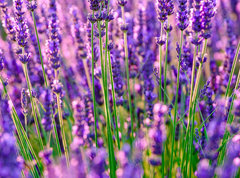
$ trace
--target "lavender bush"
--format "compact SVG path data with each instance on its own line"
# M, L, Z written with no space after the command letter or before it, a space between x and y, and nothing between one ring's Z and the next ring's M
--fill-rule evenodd
M0 82L0 178L32 177L115 178L165 177L234 178L240 177L240 73L239 69L240 31L240 0L234 0L80 0L0 0Z

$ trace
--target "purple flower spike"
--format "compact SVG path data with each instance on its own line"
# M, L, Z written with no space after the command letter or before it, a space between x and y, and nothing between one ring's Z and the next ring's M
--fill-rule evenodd
M121 6L125 6L127 4L127 0L118 0L118 4Z
M207 39L211 37L210 31L212 27L211 23L211 19L215 14L215 10L214 5L212 1L213 0L204 0L202 3L201 15L202 17L202 24L201 29L202 27L202 32L201 36L205 39Z
M44 106L45 109L44 116L42 120L42 124L46 132L47 132L51 131L52 127L52 114L51 110L52 100L52 94L50 89L47 89L45 92L44 101L45 99L45 106L44 104L45 108Z
M185 30L188 26L189 24L188 13L187 4L187 0L179 0L179 9L177 15L178 23L178 27L181 31Z
M157 6L158 20L161 22L165 22L167 19L168 12L167 11L167 4L166 0L157 0Z
M31 11L34 11L37 7L37 1L35 0L26 0L27 9Z
M60 43L61 39L60 41L59 29L57 13L56 1L54 0L50 0L49 9L49 14L50 18L49 23L49 32L50 32L48 41L47 42L48 49L47 50L48 57L50 61L51 65L52 68L56 70L60 67L60 52L59 54Z
M93 11L98 11L100 8L100 0L88 0L90 4L90 9Z
M25 12L23 10L23 0L15 0L14 3L15 10L16 26L16 33L18 45L22 47L26 47L27 43L27 41L29 34L29 30L26 22L24 16L23 16Z
M10 17L10 15L8 11L7 4L8 3L4 1L6 0L0 0L0 6L2 13L2 18L3 26L4 26L7 33L10 39L10 40L15 41L16 41L16 31L14 27L14 19Z

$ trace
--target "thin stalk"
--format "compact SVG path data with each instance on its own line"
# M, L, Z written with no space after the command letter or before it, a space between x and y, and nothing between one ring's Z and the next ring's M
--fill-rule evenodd
M43 148L43 142L41 137L40 128L38 124L38 120L36 116L36 112L35 107L33 100L32 91L32 87L30 81L28 72L27 68L27 64L22 64L22 66L24 73L26 79L29 92L31 105L32 107L34 120L37 132L38 137L40 144L42 150Z
M60 143L57 131L56 122L54 116L52 116L53 122L52 120L53 124L54 132L56 141L57 149L59 157L61 157L62 154L61 151ZM49 141L50 143L50 138Z
M17 135L15 135L16 139L17 142L21 153L25 161L32 161L31 158L31 157L28 151L28 148L25 142L23 143L19 140ZM35 177L39 175L38 174L35 166L31 165L30 164L31 168L30 170L32 174L34 174ZM12 117L14 117L13 114ZM31 170L32 169L34 170Z
M64 152L66 159L67 165L69 168L69 157L67 145L65 134L64 129L63 121L62 112L60 100L60 94L56 94L57 99L57 103L59 118L60 125L62 137L63 142Z
M161 89L162 83L162 45L159 45L159 100L162 101L162 87ZM161 22L161 27L160 38L162 37L163 33L163 22Z
M133 120L133 113L131 99L130 82L129 71L128 50L127 32L128 31L124 31L124 43L125 59L125 65L127 78L127 82L128 98L129 106L131 121L131 144L132 142L134 137ZM121 6L122 14L123 23L125 26L126 22L125 17L125 13L124 6Z
M103 48L102 41L101 30L100 23L99 21L97 22L99 33L99 40L100 54L101 62L102 80L103 85L104 103L105 107L104 108L105 110L105 114L107 122L107 127L108 141L109 155L110 173L111 177L116 177L115 166L114 150L113 145L112 135L111 130L110 117L110 113L108 105L108 98L107 89L108 91L107 84L107 77L105 81L106 74L104 69L103 52Z
M169 30L167 30L166 35L166 45L165 60L164 75L164 93L166 93L167 93L167 81L166 83L167 79L167 69L168 65L167 61L168 57L168 47L169 43L168 45L169 39ZM164 104L167 104L167 99L165 94L164 95ZM169 28L169 23L167 19L167 25Z
M33 101L35 105L37 115L39 119L41 118L41 116L39 111L38 106L36 102L36 99L33 99ZM47 142L47 138L46 133L42 125L43 124L40 124L40 127L42 131L43 135L45 141ZM41 123L41 119L39 122L40 123Z
M25 127L26 135L28 132L28 128L27 130L28 123L27 118L27 114L24 114Z
M190 107L192 104L192 98L194 86L195 73L196 61L197 48L196 44L195 46L193 60L192 68L191 81L190 97L189 104L189 112L190 114L191 107ZM198 38L198 34L196 32L196 38ZM188 118L188 126L189 124L189 119L191 118Z
M229 91L232 79L236 65L238 56L239 54L240 46L240 42L239 42L237 47L237 51L236 51L233 63L231 70L231 71L227 87L225 95L225 98L227 98Z
M35 32L37 40L39 53L40 58L41 62L41 65L43 73L44 81L47 88L48 86L48 84L46 75L44 67L42 54L41 49L40 42L37 29L36 22L35 18L34 11L32 11L32 17L33 19Z
M181 53L183 41L183 31L181 31L180 47L178 63L178 67L177 80L177 88L175 96L175 100L174 113L174 120L173 127L172 142L171 151L170 164L170 168L169 177L171 177L172 173L173 161L173 157L174 147L175 137L176 123L178 107L178 97L179 87L180 79L179 81L180 75L180 67Z
M112 67L110 55L110 53L108 50L108 55L109 69L111 82L112 92L113 104L114 108L113 109L115 121L117 135L116 133L117 137L118 150L119 148L120 150L120 145L119 132L118 123L117 108L116 104L115 91L113 76L112 71Z
M194 107L192 108L194 109L191 116L190 117L192 118L192 122L190 136L190 143L189 145L190 149L190 153L188 154L190 157L189 165L190 169L189 167L190 176L191 176L192 158L192 147L194 131L194 124L195 118L194 116L196 108L197 100L197 94L199 89L199 85L202 72L203 63L201 62L197 73L196 81L193 94L192 99L192 103ZM201 59L201 61L203 60L205 53L206 55L207 47L207 39L205 39L205 41L202 54ZM188 107L193 107L191 106L190 106Z

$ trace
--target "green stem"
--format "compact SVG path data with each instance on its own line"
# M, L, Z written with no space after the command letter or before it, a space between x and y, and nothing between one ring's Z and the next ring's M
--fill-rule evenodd
M104 106L106 119L107 121L107 125L108 141L109 155L110 173L111 177L116 177L115 163L114 152L112 136L111 130L110 119L110 113L108 105L108 95L107 90L108 92L107 83L107 77L105 81L106 74L104 68L103 53L103 49L101 31L100 23L99 21L97 22L99 33L99 43L100 51L101 65L102 79L102 83L104 87L103 86L104 102L105 108Z
M44 67L42 54L41 49L40 42L37 29L35 15L34 16L34 11L32 11L32 17L33 19L35 32L37 40L39 53L40 58L41 62L41 65L43 73L44 81L47 88L48 86L47 79Z
M180 47L178 63L178 67L177 80L177 84L176 89L177 89L176 91L175 98L174 115L173 131L172 138L171 154L170 161L170 168L169 177L171 177L173 164L173 157L174 147L175 137L176 123L178 107L178 97L179 87L180 79L179 81L180 73L180 67L181 53L183 41L183 31L181 31Z
M63 146L65 155L66 163L67 161L67 165L69 168L69 157L67 145L65 134L64 129L63 121L62 112L60 100L60 94L56 94L57 99L57 103L59 118L61 133L63 142Z
M162 45L159 45L159 100L162 101ZM161 32L160 38L162 38L163 32L163 22L161 22L161 30L160 34Z
M167 63L168 57L168 47L169 43L168 45L169 39L169 32L167 29L166 38L166 45L165 60L164 75L164 93L167 93L167 71L168 61ZM164 94L164 104L167 104L167 101L166 94ZM169 24L167 20L168 25L167 23L168 28L169 26Z
M129 106L131 121L131 144L132 142L134 137L133 120L133 114L132 107L131 96L130 85L129 68L128 49L127 32L128 31L124 31L124 43L125 59L125 65L127 78L127 82L128 98ZM121 6L122 14L123 24L126 25L125 15L124 6Z
M24 73L26 79L29 92L31 105L32 107L33 115L36 128L38 136L38 137L40 144L42 150L43 148L43 142L41 136L40 128L38 124L38 120L36 116L36 112L34 102L33 103L32 88L31 83L29 77L28 71L27 68L27 64L22 64L23 69Z
M94 123L95 139L95 143L96 147L98 147L97 138L97 115L96 111L97 111L95 91L95 84L94 79L95 81L94 74L94 53L93 38L94 24L92 21L91 30L91 46L92 62L92 67L91 65L92 69L91 67L92 71L92 89L93 103L94 109L93 107L94 111ZM94 18L94 11L92 15Z
M193 108L193 112L191 112L190 118L192 118L192 122L190 136L190 142L189 146L190 152L188 154L190 158L189 165L189 172L191 177L192 157L192 146L193 142L194 128L194 124L195 118L194 116L196 108L197 100L197 94L199 89L199 85L202 72L203 63L201 62L197 73L196 80L196 81L193 94L192 99L191 105L192 103L194 107ZM203 60L205 53L206 55L207 47L207 39L205 39L205 43L203 49L202 55L201 57L201 61ZM191 107L192 109L192 106L188 106Z
M58 154L58 155L60 158L62 154L61 151L60 143L57 131L56 122L54 116L52 116L53 122L52 120L54 131L56 142ZM50 142L51 137L49 140L49 144Z
M112 67L110 55L110 53L108 50L108 55L109 69L111 82L112 92L113 103L114 109L113 107L114 111L113 109L114 114L116 129L117 134L116 134L117 136L117 140L118 148L120 151L120 146L119 131L118 125L119 121L118 123L117 108L116 103L115 92L115 88L112 71Z
M41 114L40 114L36 99L33 99L33 101L35 105L37 115L40 120L39 119L39 123L41 123ZM44 139L47 143L47 138L46 133L42 125L43 124L40 124L40 128L43 134Z

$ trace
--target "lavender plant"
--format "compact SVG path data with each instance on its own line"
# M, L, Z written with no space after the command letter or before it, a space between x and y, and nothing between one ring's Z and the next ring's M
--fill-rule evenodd
M0 0L0 82L0 177L50 177L114 178L167 177L226 177L236 178L240 176L239 138L240 134L239 88L240 84L239 59L240 44L239 29L240 10L238 1L210 0L159 0L155 1L147 0L57 0L16 0L12 1Z

